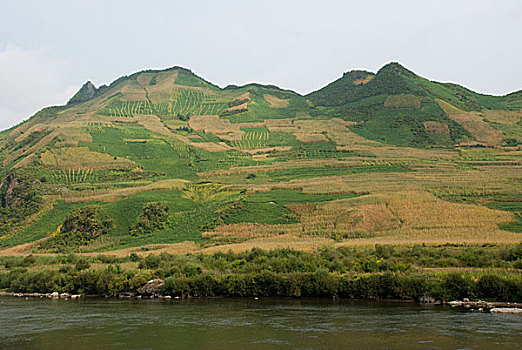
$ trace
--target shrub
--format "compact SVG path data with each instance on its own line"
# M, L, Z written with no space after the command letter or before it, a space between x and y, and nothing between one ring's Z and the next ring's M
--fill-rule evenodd
M87 245L95 239L102 235L108 234L114 230L114 222L101 207L94 205L90 205L78 209L70 213L66 218L57 235L41 244L41 248L49 248L64 252L78 246Z
M169 220L168 209L163 203L159 202L152 202L148 203L143 207L138 220L135 224L131 226L130 230L130 234L135 235L140 235L162 230L166 228Z
M132 290L136 290L146 284L149 280L153 279L152 275L150 272L146 271L133 271L129 273L128 272L127 276L129 283L129 288Z
M0 265L6 266L6 271L0 271L0 288L12 291L69 292L103 295L113 295L119 292L135 290L154 278L165 279L164 293L179 296L262 296L285 297L327 297L338 296L344 298L418 300L420 296L426 294L440 300L471 299L483 298L501 301L522 301L522 280L519 273L508 270L496 273L485 273L481 271L418 273L411 268L402 270L408 260L418 263L419 259L411 257L412 249L422 257L431 256L437 259L455 254L462 250L451 247L430 248L420 246L416 248L395 248L395 253L379 247L381 256L391 256L379 263L376 259L376 250L367 248L320 248L317 253L308 253L286 249L268 251L257 249L245 252L220 252L213 255L202 254L172 255L165 253L158 255L151 254L142 258L137 255L122 257L103 255L88 257L69 254L50 258L38 257L34 263L32 257L0 257ZM512 248L508 248L502 252L496 248L487 248L490 254L479 254L484 257L500 256ZM139 262L139 270L127 265L118 266L131 260ZM87 269L88 264L104 264L106 268ZM365 264L370 272L362 272ZM486 248L477 248L477 254ZM400 261L399 256L407 260Z
M25 174L20 171L8 175L4 178L0 178L0 235L8 233L15 226L21 223L30 216L38 212L42 205L43 201L41 191L33 174L29 173ZM37 134L33 132L31 135Z
M79 271L83 270L88 269L90 268L90 264L88 260L84 258L79 258L76 262L75 264L75 268Z
M480 297L498 300L509 301L512 294L511 291L511 284L506 280L498 276L494 275L485 275L480 278L478 285L478 293Z
M101 207L94 205L90 205L76 210L69 214L66 218L60 230L61 235L66 234L64 235L73 234L81 240L89 241L103 234L107 234L114 229L114 222Z
M468 277L462 275L458 273L451 273L443 277L438 287L440 288L435 294L442 300L461 300L464 298L472 298L476 295L475 287L475 283Z
M188 278L182 276L176 277L171 276L164 280L163 289L164 294L175 296L185 296L190 294L191 290Z
M141 261L140 260L139 267L141 269L154 269L158 268L161 260L159 256L153 254L149 254L146 258Z

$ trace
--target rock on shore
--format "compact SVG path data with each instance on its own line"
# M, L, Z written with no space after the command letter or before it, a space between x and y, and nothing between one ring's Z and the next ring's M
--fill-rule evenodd
M492 313L499 313L518 314L522 314L522 308L494 308L489 311Z

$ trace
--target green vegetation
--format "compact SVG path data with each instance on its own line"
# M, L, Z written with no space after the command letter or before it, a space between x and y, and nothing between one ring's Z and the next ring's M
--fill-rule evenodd
M24 174L19 171L8 175L0 181L0 236L8 234L13 227L22 223L28 217L39 211L42 205L41 189L36 185L37 181L32 174Z
M143 71L119 79L107 87L96 88L87 83L66 106L46 108L21 125L0 133L0 245L7 255L113 252L121 255L153 249L197 254L221 251L245 252L254 247L277 249L285 247L322 254L325 247L415 243L490 244L513 245L520 242L521 223L520 190L522 96L519 92L501 97L481 95L454 84L443 84L426 80L394 62L375 73L360 71L347 72L342 78L306 96L270 85L230 86L222 89L178 66L164 71ZM362 269L331 269L320 264L309 271L291 270L298 278L302 295L323 295L306 291L304 284L326 267L338 285L358 283L351 274L380 274L369 278L409 279L416 271L411 261L400 260L406 268ZM233 283L232 270L216 271L203 266L220 288ZM98 279L95 259L72 269ZM509 280L515 262L482 267L500 269L498 278ZM168 277L173 295L178 293L174 272L159 273L147 271L147 277ZM289 283L289 275L273 270L272 283ZM105 228L100 231L81 227L88 216ZM239 270L245 286L258 279L248 271ZM293 252L283 259L311 259L307 253ZM241 295L233 286L230 293L213 291L207 295ZM108 275L128 281L116 267ZM55 270L52 278L69 278L68 273ZM193 283L199 276L186 275L183 283ZM346 265L354 256L341 252ZM482 275L476 275L470 283L477 286ZM447 267L470 267L451 262ZM436 275L433 279L442 282L446 277ZM350 293L337 288L338 295ZM262 255L270 261L270 252ZM429 268L446 268L439 264Z
M295 145L288 151L273 152L270 156L275 158L279 161L286 161L294 159L327 159L334 158L341 159L347 157L359 156L374 157L374 154L361 154L363 153L347 150L338 150L334 142L312 142L306 143L293 140L292 144L289 142L285 143Z
M138 220L135 224L131 226L130 231L130 235L139 235L144 234L151 233L165 229L168 223L169 217L168 212L168 208L163 203L159 202L153 202L151 203L147 203L143 208L141 212Z
M310 108L303 97L292 92L281 90L275 87L252 84L242 88L237 92L249 92L251 101L248 105L248 109L243 111L230 111L233 113L221 113L222 118L230 120L232 123L255 122L260 122L267 119L272 119L295 118L298 112L303 113L309 112ZM265 93L288 101L288 107L282 108L273 108L269 102L264 97Z
M313 178L318 177L342 175L362 173L371 173L375 172L379 173L396 172L405 172L410 171L408 168L400 164L395 164L391 163L385 164L381 164L369 163L369 165L344 167L341 166L337 167L308 167L305 172L301 169L292 169L275 171L271 171L267 173L270 178L276 181L285 181L302 178Z
M305 194L300 191L292 190L273 190L268 192L258 193L248 196L229 210L223 218L223 224L248 223L254 223L275 225L284 224L290 224L299 222L299 216L287 208L287 204L304 203L319 203L344 198L352 198L358 196L353 193L330 195L313 195Z
M56 234L46 241L42 243L42 249L51 248L59 251L63 251L71 249L71 247L87 245L94 240L99 237L107 234L114 230L114 222L100 206L90 205L75 210L68 215Z
M197 76L187 69L179 67L173 68L174 69L178 70L178 74L176 79L175 84L186 86L195 87L201 87L208 88L213 90L219 89L214 85Z
M519 202L492 202L487 205L489 207L495 209L503 210L513 212L515 216L516 221L508 224L501 225L500 228L507 231L522 233L522 202L518 201Z
M148 115L153 114L153 107L151 103L147 100L141 101L123 101L115 99L107 108L101 111L101 115L102 114L112 117L131 118L137 115Z
M54 171L50 172L50 178L56 182L71 183L94 182L98 180L98 179L92 169L66 169L68 170L62 169L64 170ZM45 177L45 178L47 182L47 177Z
M170 105L166 105L163 109L158 111L160 116L167 115L183 114L188 115L219 115L228 105L228 103L224 101L217 101L213 95L208 95L201 92L180 89L176 92ZM170 113L165 113L166 111Z
M242 129L245 133L240 142L233 142L231 143L234 147L239 148L261 148L265 146L270 137L270 132L265 128L246 128Z
M29 225L22 230L13 235L7 237L1 242L5 246L13 246L38 240L46 237L57 230L57 229L64 221L66 216L73 211L85 205L85 203L68 203L61 201L54 205L52 209L48 211L37 221Z
M291 190L273 190L268 192L262 192L254 194L248 197L247 201L254 203L259 203L274 202L279 204L302 203L312 203L325 202L345 198L353 198L359 196L355 193L337 194L306 194L301 191Z
M447 117L437 104L431 102L429 103L423 103L419 109L376 109L372 118L366 119L364 123L350 128L354 131L367 138L386 142L398 145L411 145L425 147L432 145L441 146L450 146L466 137L470 136L468 132L455 122ZM449 131L446 139L438 139L436 134L430 134L425 127L425 122L438 122L448 126Z
M90 130L93 142L85 145L93 151L130 159L140 165L143 169L170 177L177 178L194 179L197 172L207 171L235 166L247 165L251 162L248 156L235 152L208 152L198 149L194 149L176 140L164 138L138 126L94 129ZM139 140L138 142L128 140ZM206 135L207 138L213 135ZM214 135L213 140L217 140Z
M165 254L140 257L135 254L124 257L99 256L91 257L68 256L46 257L29 256L24 258L0 257L0 288L18 292L63 292L102 295L115 295L122 292L134 292L152 278L165 279L162 292L166 295L203 297L214 296L238 296L337 297L355 299L394 299L417 300L427 294L439 300L451 300L463 298L520 302L522 298L522 284L521 275L513 270L522 268L522 244L515 247L456 247L448 246L430 247L418 245L404 248L378 245L373 248L345 249L324 248L313 254L289 250L264 251L257 249L241 253L225 253L188 255L182 256ZM502 272L484 270L484 268L501 267L507 269ZM450 267L468 268L467 272L452 272ZM98 264L96 269L86 270L85 265Z
M481 95L454 84L442 84L429 81L414 74L397 63L390 63L382 68L372 79L363 84L354 82L363 81L369 76L369 72L355 71L345 73L343 77L323 88L306 96L317 107L313 114L334 116L363 123L351 129L367 138L398 145L409 145L417 147L442 146L447 147L472 138L468 131L445 114L434 101L438 99L449 102L454 106L465 111L479 111L486 108L496 110L510 110L522 100L517 94L500 97ZM426 129L424 123L429 121L441 123L448 126L449 135L431 134ZM518 102L505 103L506 100Z

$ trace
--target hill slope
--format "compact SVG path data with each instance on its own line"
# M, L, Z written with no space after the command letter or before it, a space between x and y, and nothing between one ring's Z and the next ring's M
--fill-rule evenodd
M515 119L520 116L522 105L520 92L498 97L478 94L455 84L446 84L429 81L417 75L396 63L390 63L379 70L377 74L361 71L346 72L341 78L325 87L306 96L312 101L319 113L354 121L360 122L353 130L366 137L398 145L429 146L449 146L464 142L476 142L491 146L498 146L505 142L505 122L499 115L510 115ZM484 114L494 117L493 124L484 118ZM468 117L457 117L467 113Z
M522 116L522 94L518 92L501 97L481 95L459 86L428 81L394 62L376 72L352 71L322 89L305 96L273 86L254 84L221 88L181 67L135 73L98 88L88 81L66 105L44 109L25 122L0 134L0 243L7 248L26 243L28 251L53 252L72 250L93 251L158 244L177 245L184 251L222 248L247 249L251 246L312 248L322 245L435 240L481 242L518 240L520 205L505 206L500 203L517 201L522 193L517 185L521 168ZM115 222L105 233L101 228L78 236L79 224L61 226L66 222L82 223L88 212Z

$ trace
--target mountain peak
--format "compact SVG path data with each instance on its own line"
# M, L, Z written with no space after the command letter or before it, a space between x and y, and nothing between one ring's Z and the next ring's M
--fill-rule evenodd
M412 77L416 77L416 74L411 71L407 69L399 63L397 62L390 62L382 67L377 73L377 74L382 73L380 74L385 73L400 74Z
M87 81L80 89L68 102L68 104L74 104L84 102L89 100L93 98L97 95L98 91L98 90L95 86L91 81Z

